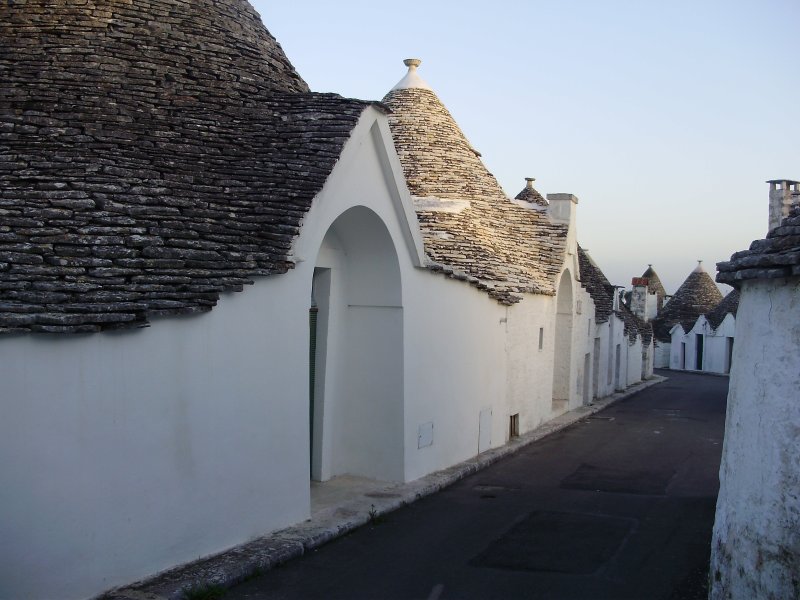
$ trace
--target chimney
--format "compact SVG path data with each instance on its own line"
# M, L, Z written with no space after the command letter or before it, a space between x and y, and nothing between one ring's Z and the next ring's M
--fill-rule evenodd
M647 308L647 300L649 280L647 278L635 277L632 280L632 288L630 304L630 308L634 315L635 315L644 321L648 321Z
M788 216L792 206L800 203L800 182L786 179L780 180L770 180L766 182L770 184L769 199L769 232L780 225L782 220Z
M547 199L549 203L549 207L548 214L553 222L563 224L570 225L574 222L575 206L578 202L578 198L572 194L564 193L555 193L553 194L547 194ZM533 182L529 182L531 186Z
M621 286L612 286L613 290L613 300L612 309L615 311L619 311L621 308L620 303L622 294L624 293L624 288Z

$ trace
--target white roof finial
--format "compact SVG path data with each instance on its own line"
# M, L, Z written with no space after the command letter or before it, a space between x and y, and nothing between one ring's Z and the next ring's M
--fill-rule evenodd
M408 72L391 90L395 90L415 88L431 90L430 86L418 75L417 70L421 63L421 60L416 58L408 58L403 61L408 68Z
M704 272L704 268L702 266L702 260L697 260L698 264L694 271L695 272Z

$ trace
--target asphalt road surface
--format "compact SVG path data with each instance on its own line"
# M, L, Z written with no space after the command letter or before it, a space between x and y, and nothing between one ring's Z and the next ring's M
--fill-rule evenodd
M554 435L548 437L437 494L414 503L321 548L227 591L224 599L512 599L698 599L707 597L707 574L724 426L728 378L668 372L669 381L652 387Z

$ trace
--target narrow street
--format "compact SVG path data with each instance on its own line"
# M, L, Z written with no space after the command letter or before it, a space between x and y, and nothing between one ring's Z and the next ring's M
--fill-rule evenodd
M485 470L464 479L441 492L389 514L343 538L229 590L224 599L462 599L466 598L687 599L706 598L706 580L724 425L728 378L662 371L669 379L535 444Z

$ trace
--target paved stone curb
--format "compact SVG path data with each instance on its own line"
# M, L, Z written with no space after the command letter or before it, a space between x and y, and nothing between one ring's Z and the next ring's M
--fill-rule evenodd
M391 483L370 494L362 495L342 505L328 509L301 523L278 531L220 553L167 571L152 578L104 593L97 600L183 600L186 591L211 586L230 587L256 576L285 561L297 557L401 507L438 491L549 435L553 434L653 385L665 381L667 377L657 376L625 390L563 414L500 447L489 450L474 458L408 483Z

